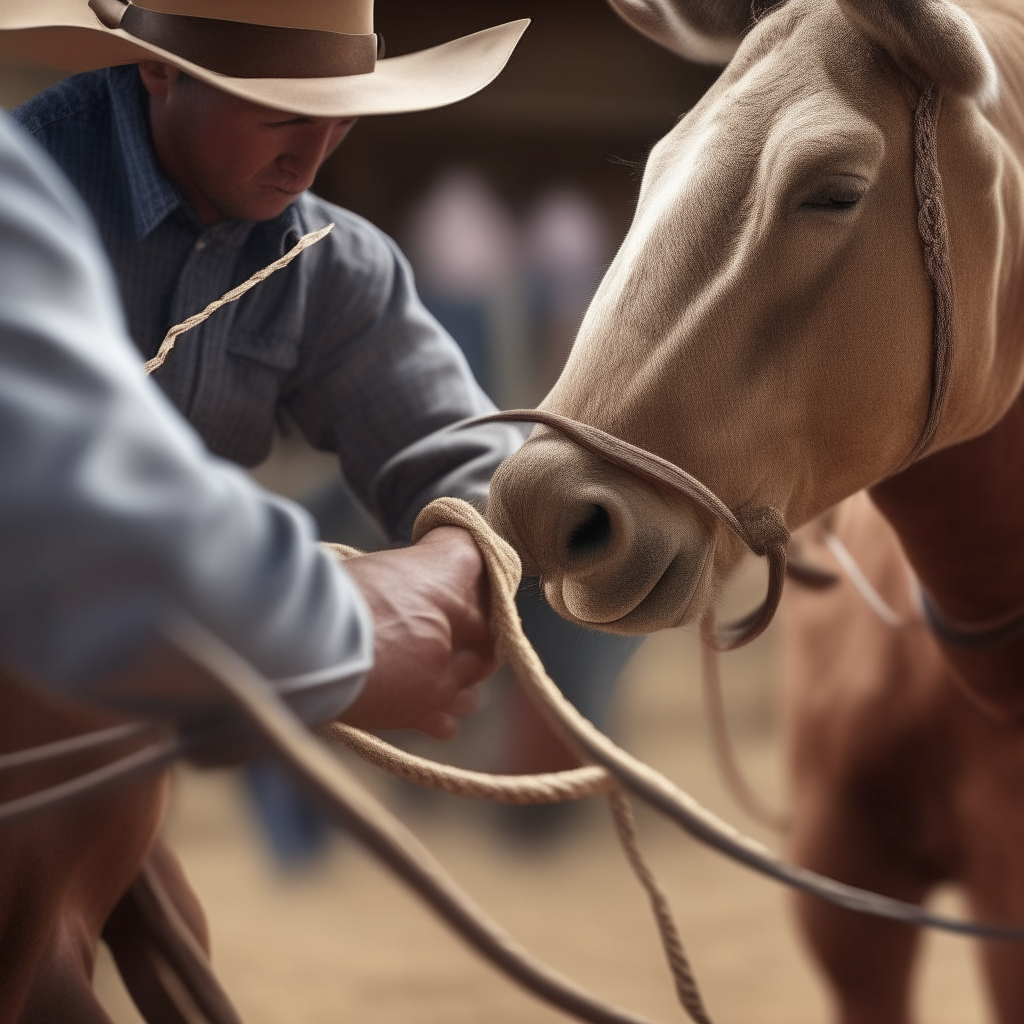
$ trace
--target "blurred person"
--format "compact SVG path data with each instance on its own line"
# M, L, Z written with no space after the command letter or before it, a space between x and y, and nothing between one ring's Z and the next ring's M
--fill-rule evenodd
M153 379L215 454L250 468L268 456L276 424L294 423L314 447L336 452L348 483L391 540L406 540L419 510L437 495L455 495L482 505L493 470L522 440L516 428L494 425L450 432L452 423L493 410L452 340L419 301L408 263L393 241L365 220L308 192L320 166L361 116L440 107L474 94L501 71L527 22L499 26L399 60L378 60L379 38L373 33L372 0L330 5L307 0L243 6L231 0L207 0L198 19L189 0L134 5L116 0L8 0L0 9L0 50L56 67L94 69L65 80L16 109L13 116L52 156L80 191L95 218L118 279L130 333L141 358L154 357L167 331L291 249L301 236L332 223L333 232L256 288L181 338ZM284 834L295 820L288 782L267 783L275 768L254 774L255 794L278 850L302 850L300 833ZM315 828L304 833L313 850L319 843Z
M241 470L213 456L141 369L120 311L115 284L86 210L55 166L0 112L0 565L0 665L22 684L73 700L192 724L224 713L214 687L161 637L169 616L182 613L230 645L257 668L308 723L341 719L368 728L416 728L435 736L449 736L474 702L473 687L493 666L481 556L467 533L452 528L435 531L414 546L351 559L344 567L317 543L309 516L292 503L264 492Z
M529 282L531 314L540 348L541 391L546 392L561 373L584 313L612 256L611 230L601 209L582 190L562 185L549 191L535 203L526 218L523 244L525 269Z
M409 250L426 305L457 341L484 390L500 404L516 404L514 397L528 373L521 312L521 263L517 227L509 210L486 180L474 170L457 166L443 173L413 210L407 233Z

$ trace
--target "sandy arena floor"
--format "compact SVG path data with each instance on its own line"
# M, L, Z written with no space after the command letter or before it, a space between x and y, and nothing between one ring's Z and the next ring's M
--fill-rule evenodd
M206 905L213 929L215 964L248 1024L485 1024L531 1024L566 1019L521 993L473 954L352 841L338 839L329 857L309 873L285 878L271 865L230 774L184 774L167 829ZM539 851L509 842L495 826L493 809L437 797L414 800L365 775L480 902L529 948L602 995L660 1021L681 1020L645 901L619 852L604 808L594 803L561 841ZM712 1014L718 1024L822 1024L831 1019L827 998L790 925L785 895L777 885L721 859L648 814L639 814L645 848L668 893ZM722 788L702 734L694 641L676 633L652 638L633 660L621 691L615 731L622 741L727 818L768 842L772 838L747 823ZM770 641L760 641L760 648L732 655L724 662L735 733L743 763L765 796L781 801L781 755L771 715L771 681L765 677ZM969 942L933 935L919 979L922 1024L976 1024L986 1019ZM119 1024L138 1021L105 960L98 969L98 985ZM960 910L952 895L940 901L946 910Z

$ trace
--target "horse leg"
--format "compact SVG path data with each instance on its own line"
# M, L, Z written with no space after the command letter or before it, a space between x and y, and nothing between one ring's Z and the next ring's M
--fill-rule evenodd
M907 1024L911 1021L910 984L913 964L921 942L918 929L846 910L804 894L795 896L796 916L805 941L828 981L838 1005L837 1019L843 1024ZM921 903L931 884L894 859L891 851L883 850L872 838L870 826L841 805L841 801L822 794L813 807L805 805L796 809L792 853L797 863L839 880L910 902Z
M1018 944L1003 942L986 942L981 944L980 953L981 964L988 984L988 990L995 1017L1002 1024L1017 1024L1024 1019L1024 949ZM973 901L976 915L983 920L1011 919L1015 925L1024 920L1024 901L1017 899L1006 899L998 904L998 915L986 911Z
M103 923L145 861L164 811L168 778L165 774L128 781L110 790L5 827L0 832L0 1021L9 1024L111 1024L93 992L92 977L95 953ZM51 701L0 675L0 753L34 747L112 724L106 716ZM88 753L6 774L0 779L0 802L21 797L98 767L115 756L108 751ZM126 754L137 741L131 741L118 755Z
M157 841L142 872L109 917L102 936L112 952L125 985L148 1024L192 1024L199 1020L213 1024L240 1024L240 1019L209 965L209 937L204 913L174 853L164 843Z
M1020 927L1024 921L1024 817L1020 808L1021 788L1024 778L1024 751L1018 723L988 721L969 708L961 720L973 755L971 762L972 774L963 781L959 794L960 824L965 852L962 882L974 916L979 921L999 923ZM994 1018L1002 1024L1017 1024L1024 1019L1024 944L1007 942L984 942L979 944L979 960L987 982Z

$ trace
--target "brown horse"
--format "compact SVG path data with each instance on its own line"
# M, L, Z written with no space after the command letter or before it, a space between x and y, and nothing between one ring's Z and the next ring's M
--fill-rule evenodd
M208 968L208 936L203 912L173 854L157 838L170 783L166 771L155 771L0 828L0 1020L12 1024L111 1024L92 988L94 959L101 937L107 941L135 1003L150 1024L226 1024L237 1019ZM114 728L120 723L95 711L48 700L0 674L0 758ZM153 733L129 734L110 745L0 772L0 806L81 776L152 744Z
M787 0L753 20L749 0L611 0L626 21L684 56L731 62L707 95L653 150L644 176L634 223L586 315L569 363L541 408L602 429L690 471L735 510L774 506L794 530L866 486L896 535L863 503L839 517L853 547L885 589L907 592L900 545L938 616L950 623L1014 622L1024 599L1024 523L1020 518L1024 362L1024 5L1007 0ZM829 595L793 595L790 717L795 745L795 854L837 877L918 901L944 877L964 882L979 917L1021 920L1012 809L1021 757L1013 725L986 720L979 707L1010 719L1021 710L1024 636L1003 629L975 648L937 641L925 627L887 628L845 584ZM520 550L554 608L575 621L615 632L643 631L702 619L742 553L740 544L702 509L614 466L543 427L502 468L492 487L489 518ZM912 932L801 901L801 919L837 990L845 1023L906 1021L908 975L916 940ZM951 316L926 265L915 179L915 113L933 85L943 92L935 136L948 226ZM1021 1019L1019 951L992 944L985 955L1003 1019ZM935 343L949 329L949 371L940 370Z
M1024 921L1024 820L1020 794L1024 779L1024 738L1017 723L992 716L960 682L919 611L908 565L893 531L864 494L842 505L830 525L904 624L896 626L883 622L848 581L824 593L792 588L784 603L784 700L790 783L790 854L797 862L828 875L911 902L921 902L941 882L961 886L977 919L1005 923ZM798 917L811 950L836 995L844 1024L911 1021L910 987L920 936L914 929L844 911L814 899L797 896ZM991 997L1000 1022L1018 1021L1024 1013L1024 948L1008 943L983 943L982 954ZM830 557L814 525L802 539L802 552L824 566Z

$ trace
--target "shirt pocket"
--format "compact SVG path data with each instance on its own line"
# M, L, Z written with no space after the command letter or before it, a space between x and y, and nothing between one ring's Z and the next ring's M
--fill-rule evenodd
M193 407L189 418L215 454L245 466L253 466L262 461L270 451L283 382L299 363L299 339L279 336L271 332L241 332L231 331L217 366L208 367L200 397Z
M299 363L300 340L297 335L284 335L271 331L234 330L227 341L226 348L228 355L250 361L272 371L277 371L282 374L295 370Z

